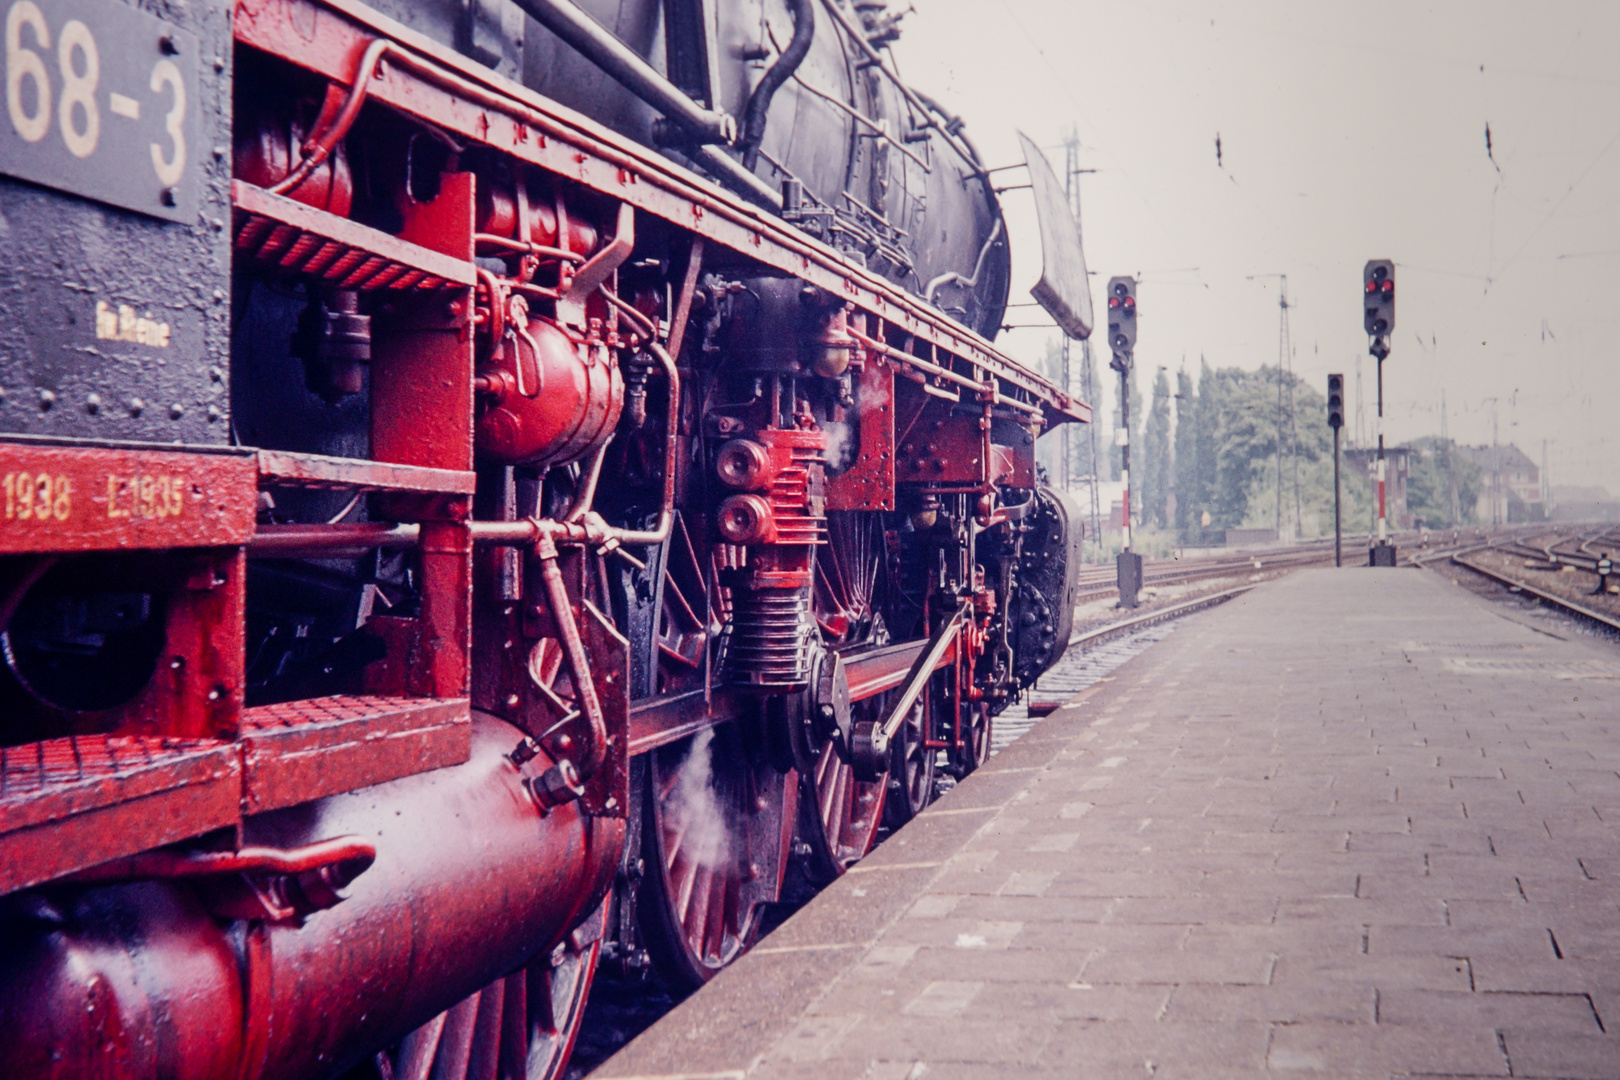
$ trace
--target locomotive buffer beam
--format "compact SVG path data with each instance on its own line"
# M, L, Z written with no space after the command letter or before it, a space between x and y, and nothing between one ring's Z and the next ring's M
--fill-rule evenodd
M887 770L891 741L901 725L916 705L930 677L971 618L972 604L970 600L961 600L953 615L937 628L923 651L912 664L901 691L882 723L869 721L857 723L852 731L851 758L857 777L866 780L875 779Z

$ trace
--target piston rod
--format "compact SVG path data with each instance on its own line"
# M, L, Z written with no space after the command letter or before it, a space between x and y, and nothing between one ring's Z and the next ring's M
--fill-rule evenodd
M916 659L907 675L901 691L882 723L862 722L855 726L852 739L854 756L874 774L880 771L895 733L916 704L929 679L970 618L973 604L963 599L954 614L936 629L927 647Z

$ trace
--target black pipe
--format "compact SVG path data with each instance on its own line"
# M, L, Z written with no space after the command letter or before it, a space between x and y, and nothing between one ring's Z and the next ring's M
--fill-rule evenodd
M600 25L571 0L516 0L521 9L645 102L692 134L699 143L731 143L736 135L735 119L723 112L705 109L667 79L642 57L612 33Z
M769 107L776 92L796 71L808 54L813 40L815 23L814 10L809 0L787 0L787 6L794 20L794 33L788 45L751 93L744 111L743 134L739 143L744 167L751 171L755 168L767 124Z

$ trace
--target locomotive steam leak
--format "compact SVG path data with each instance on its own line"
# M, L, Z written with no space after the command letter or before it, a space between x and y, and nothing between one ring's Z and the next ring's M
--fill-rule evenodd
M681 856L690 864L712 870L726 864L732 857L729 834L730 825L715 792L714 731L711 727L694 736L688 754L680 767L676 783L664 802L662 810L674 836L680 837Z

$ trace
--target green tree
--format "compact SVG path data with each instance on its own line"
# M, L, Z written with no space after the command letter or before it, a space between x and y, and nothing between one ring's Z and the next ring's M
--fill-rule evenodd
M1333 526L1333 464L1330 447L1328 452L1314 460L1300 459L1300 475L1303 535L1331 535ZM1375 491L1369 476L1361 470L1341 469L1341 519L1343 528L1348 534L1367 530L1375 512ZM1267 461L1258 469L1250 489L1250 511L1243 525L1251 527L1271 527L1275 513L1275 458ZM1285 453L1285 483L1284 514L1292 515L1291 470Z
M1221 383L1202 356L1197 403L1193 416L1195 461L1192 503L1189 509L1190 521L1202 528L1202 514L1207 511L1214 515L1213 502L1218 483L1218 432L1221 403Z
M1212 514L1218 526L1277 525L1276 493L1279 463L1278 426L1278 368L1271 366L1252 371L1226 367L1213 373L1218 395L1217 419L1214 426L1216 467ZM1299 423L1297 451L1302 468L1301 491L1305 486L1304 468L1330 454L1331 438L1325 422ZM1290 373L1283 373L1282 382L1285 401L1291 388L1297 417L1324 416L1323 395ZM1293 514L1292 469L1288 454L1296 450L1285 421L1281 449L1287 519Z
M1165 368L1161 366L1157 370L1152 391L1152 401L1143 428L1142 490L1143 494L1142 514L1144 525L1167 527L1167 509L1170 486L1171 425L1170 414L1170 393Z
M1408 512L1431 527L1473 522L1476 502L1484 481L1482 469L1458 449L1452 440L1426 437L1411 442L1406 490ZM1456 506L1459 520L1453 521L1452 485L1456 488Z
M1197 416L1199 405L1194 392L1193 382L1183 366L1177 373L1174 446L1173 485L1176 498L1174 525L1178 532L1184 534L1188 529L1196 526L1202 503L1198 495Z

